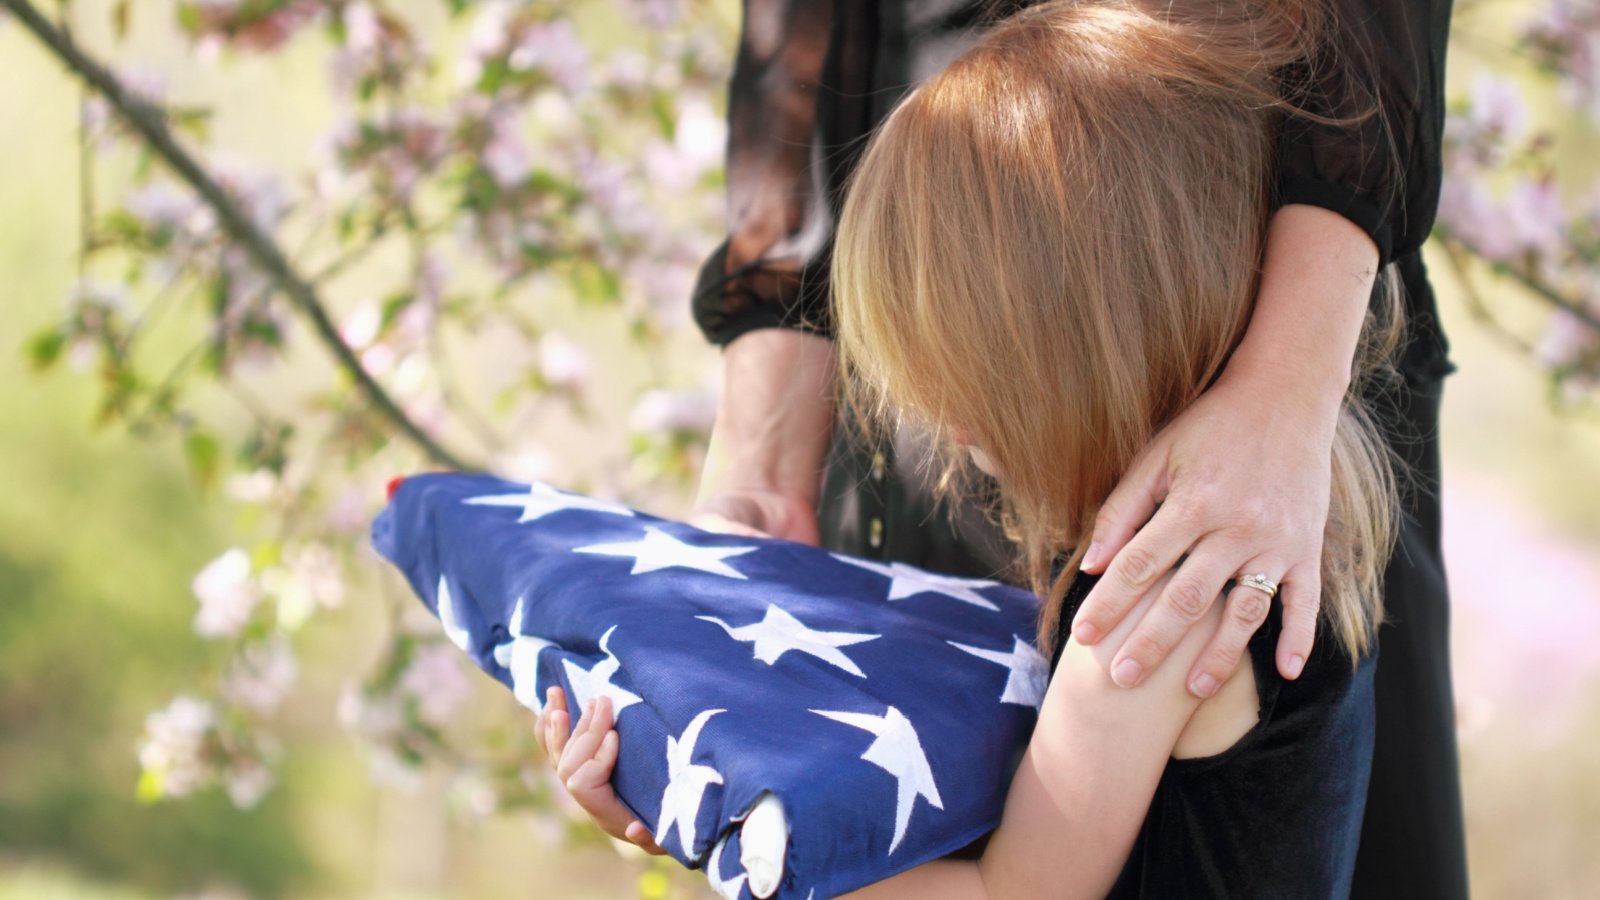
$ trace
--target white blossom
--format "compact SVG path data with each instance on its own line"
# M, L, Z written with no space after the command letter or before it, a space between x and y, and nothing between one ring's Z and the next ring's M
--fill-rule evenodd
M193 624L200 636L211 638L236 636L249 621L259 597L258 589L252 577L252 566L248 553L235 546L207 564L193 579L192 590L201 605Z
M205 785L211 774L205 760L205 742L216 725L216 712L209 702L185 695L174 698L167 706L148 715L145 724L145 731L138 753L141 768L159 778L163 794L182 797Z

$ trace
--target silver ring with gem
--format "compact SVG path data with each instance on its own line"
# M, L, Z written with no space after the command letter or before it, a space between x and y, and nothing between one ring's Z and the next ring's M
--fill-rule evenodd
M1240 576L1236 581L1239 586L1248 587L1265 593L1270 597L1275 597L1279 590L1279 584L1273 581L1264 574L1254 573Z

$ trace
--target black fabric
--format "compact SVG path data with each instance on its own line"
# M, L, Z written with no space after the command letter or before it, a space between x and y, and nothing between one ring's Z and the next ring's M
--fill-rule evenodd
M791 327L826 336L832 333L829 283L833 230L842 205L844 185L872 130L913 86L932 75L975 41L986 22L1026 3L972 0L747 0L729 92L728 236L705 260L692 292L693 317L709 341L720 346L757 327ZM1379 250L1381 264L1421 265L1417 252L1434 222L1442 176L1443 70L1451 2L1327 0L1335 25L1327 57L1283 73L1299 104L1314 116L1339 119L1339 124L1320 124L1304 117L1287 124L1280 139L1274 202L1314 204L1338 212L1370 234ZM1428 378L1447 366L1447 344L1438 328L1431 290L1413 290L1406 295L1413 351L1405 358L1409 373Z

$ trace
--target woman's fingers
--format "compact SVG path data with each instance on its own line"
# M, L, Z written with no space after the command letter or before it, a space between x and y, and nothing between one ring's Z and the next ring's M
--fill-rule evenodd
M1156 600L1144 613L1113 659L1111 673L1113 681L1124 687L1135 687L1160 665L1191 629L1211 608L1242 559L1248 558L1246 551L1218 539L1201 541L1164 586Z
M1284 678L1293 680L1299 677L1314 645L1320 606L1320 566L1314 562L1293 570L1285 576L1280 590L1283 601L1283 625L1276 652L1277 669Z
M1169 505L1158 510L1155 515L1117 555L1080 607L1072 623L1072 635L1079 644L1092 645L1114 629L1127 613L1194 543L1199 534L1193 522Z
M1222 623L1191 671L1187 682L1190 693L1202 699L1209 698L1232 676L1246 653L1249 641L1267 617L1271 608L1271 596L1257 589L1237 584L1228 594ZM1255 560L1242 571L1272 573L1278 569Z
M1098 574L1105 571L1107 566L1155 512L1166 493L1164 455L1159 437L1156 442L1136 459L1101 506L1097 515L1090 544L1080 565L1082 571Z

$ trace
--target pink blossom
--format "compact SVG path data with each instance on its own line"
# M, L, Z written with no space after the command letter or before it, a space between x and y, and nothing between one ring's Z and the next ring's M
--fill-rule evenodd
M629 422L631 430L638 433L651 434L693 433L700 434L709 432L716 416L717 399L710 391L671 391L663 389L650 389L642 395L630 413Z
M1518 249L1526 253L1549 256L1557 250L1565 235L1565 215L1558 186L1553 179L1526 180L1517 181L1508 192L1504 208L1507 230Z
M637 19L644 25L651 28L666 28L678 23L682 14L682 0L624 0L624 4Z
M297 679L298 667L293 648L282 634L275 634L265 640L249 643L232 658L223 682L222 692L227 699L255 712L266 714L275 711Z
M253 759L241 759L233 762L224 773L223 786L235 808L247 810L254 808L271 788L275 780L270 770L258 761Z
M369 53L376 49L382 36L382 29L377 14L368 2L355 2L344 7L342 17L344 27L346 44L349 49L358 53Z
M1576 315L1565 310L1557 310L1550 318L1535 348L1535 355L1546 368L1556 369L1571 365L1584 355L1600 352L1600 332ZM1589 305L1596 316L1600 316L1600 304Z
M493 115L486 120L489 130L489 135L482 152L482 163L502 190L518 186L533 169L527 146L518 132L514 122L504 115Z
M1447 178L1443 182L1437 216L1438 223L1451 231L1484 257L1493 260L1504 260L1511 256L1514 247L1497 225L1501 220L1501 213L1494 199L1479 182L1465 177Z
M580 390L588 380L591 369L591 361L588 353L582 346L556 332L548 332L542 336L538 346L540 373L545 382L555 388L571 391Z
M1476 131L1486 132L1503 141L1512 142L1522 137L1528 125L1528 111L1520 92L1512 81L1486 72L1479 72L1472 79L1467 118Z
M536 22L526 25L517 37L508 58L508 63L514 70L523 71L537 69L544 72L569 96L582 95L589 87L589 57L587 48L569 20L559 19L547 22Z
M419 716L435 725L444 724L470 695L471 685L460 668L460 651L452 645L442 642L428 642L417 646L409 666L401 677L399 685L401 690L417 699Z

